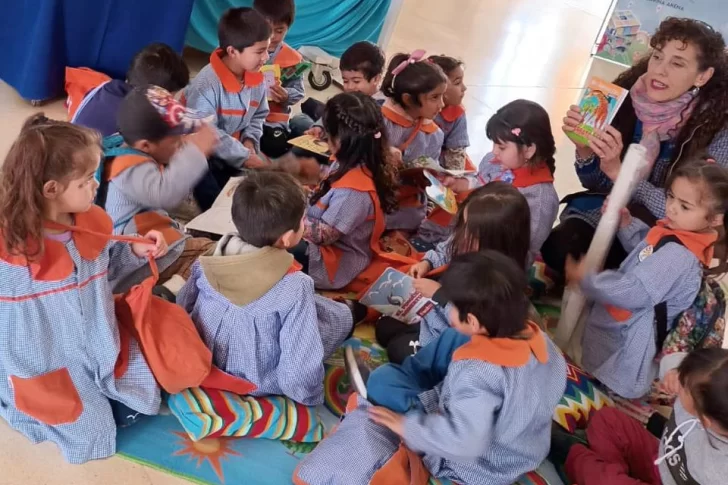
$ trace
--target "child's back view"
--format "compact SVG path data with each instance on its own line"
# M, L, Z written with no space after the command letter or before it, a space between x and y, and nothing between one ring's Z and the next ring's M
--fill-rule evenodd
M236 189L233 197L232 218L238 232L223 237L212 254L203 257L194 265L191 277L178 296L177 302L190 313L208 347L212 350L214 363L224 371L252 382L258 387L254 395L285 395L305 405L317 405L323 402L324 360L330 356L352 330L354 319L347 305L315 295L312 279L300 271L300 267L286 250L299 242L303 233L303 221L306 204L302 189L291 176L279 173L261 172L248 175Z

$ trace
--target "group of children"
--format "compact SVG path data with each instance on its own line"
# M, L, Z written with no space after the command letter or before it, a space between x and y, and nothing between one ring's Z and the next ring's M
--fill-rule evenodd
M486 135L495 145L476 170L465 151L469 144L463 101L465 91L463 63L447 56L425 57L424 51L394 55L387 68L380 48L365 41L351 46L340 59L345 91L328 100L321 119L291 118L291 108L305 96L300 75L268 88L259 69L268 62L292 69L302 58L283 41L294 19L293 1L256 1L254 7L228 9L218 24L220 47L193 81L175 52L155 44L134 59L126 82L110 81L91 90L76 108L73 125L36 115L27 121L5 160L0 188L0 309L6 320L0 346L0 416L35 442L51 439L73 463L109 456L115 452L115 407L153 416L160 408L161 393L137 340L122 349L112 294L123 293L154 273L148 258L155 258L160 278L194 322L218 369L253 383L253 396L284 395L307 406L323 403L324 362L353 333L354 325L371 315L358 302L325 298L315 290L363 291L390 266L415 277L415 288L436 303L419 325L407 325L385 316L376 321L376 336L392 361L367 376L353 376L358 385L342 424L299 464L293 482L313 484L404 483L403 476L447 478L458 484L508 484L539 465L549 453L552 414L566 387L566 361L543 330L530 321L526 274L556 219L559 201L553 183L555 144L547 112L536 103L519 99L504 106L487 122ZM566 277L594 301L583 340L585 369L622 397L642 397L658 375L680 399L659 452L664 456L658 472L642 462L647 483L719 483L713 459L724 459L728 441L728 354L720 349L655 361L655 304L665 301L670 322L694 302L728 212L728 173L711 161L696 160L679 165L670 176L666 218L653 229L624 213L619 238L632 251L619 270L590 273L576 260L566 265ZM236 230L217 241L190 237L168 213L192 193L203 209L210 207L231 175L246 175L233 191L231 217ZM294 127L329 142L330 161L296 151L298 172L312 159L321 164L319 184L309 192L271 159L283 153L278 139L287 138ZM604 452L590 437L590 448L573 448L566 469L580 485L608 483L635 470L609 468L632 458ZM423 178L408 169L421 156L463 174L439 178L458 195L459 210L453 218L428 209ZM388 251L380 242L386 231L401 231L426 252L403 255ZM682 448L695 482L672 480L673 458ZM148 244L119 242L113 236L143 235ZM128 353L129 367L122 375L115 368L120 352ZM634 432L622 439L647 439Z

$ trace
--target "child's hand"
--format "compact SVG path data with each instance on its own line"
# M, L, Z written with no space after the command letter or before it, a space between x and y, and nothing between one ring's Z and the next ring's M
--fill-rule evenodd
M441 284L435 281L428 279L422 278L414 279L413 288L421 294L426 298L432 298L435 293L441 288Z
M217 131L206 122L197 132L188 136L187 141L193 144L207 157L213 154L219 142L219 137Z
M680 389L681 385L679 379L679 374L676 368L668 371L660 384L660 390L666 394L672 396L677 395Z
M244 164L244 167L250 169L257 169L269 166L269 164L257 155L253 153L251 154Z
M369 419L376 423L389 429L399 436L402 437L404 433L404 416L383 407L375 406L370 408L369 409Z
M143 238L150 240L150 243L133 243L131 248L133 253L138 257L151 256L156 259L160 258L166 255L168 251L168 246L162 233L153 229L147 233Z
M287 90L280 85L271 86L270 91L271 100L277 103L282 104L287 103L289 96Z
M580 283L584 278L586 271L585 261L583 258L578 261L571 256L572 255L567 255L565 267L565 276L568 283L572 285L576 285Z
M398 167L399 167L403 164L402 151L395 147L390 147L390 162L393 166Z
M408 274L414 278L423 278L432 268L430 262L425 260L418 263L410 267Z
M449 176L446 176L442 181L445 186L450 188L456 193L462 193L468 191L470 187L469 181L464 178L457 178Z
M619 227L624 228L628 226L632 223L632 218L631 214L626 207L621 209L619 213L620 219ZM609 197L607 197L601 209L601 213L604 214L607 209L609 201Z
M324 131L322 127L318 126L314 126L304 132L305 136L306 135L312 136L318 139L322 139L324 135Z

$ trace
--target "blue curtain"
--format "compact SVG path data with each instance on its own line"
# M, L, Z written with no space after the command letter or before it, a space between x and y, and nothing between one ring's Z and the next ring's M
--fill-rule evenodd
M312 45L320 47L332 55L339 56L353 43L364 40L377 41L390 5L390 0L296 0L296 18L286 38L286 42L295 48L305 45ZM186 39L187 44L202 51L210 52L218 46L217 32L218 20L224 11L231 7L252 6L252 0L195 0Z

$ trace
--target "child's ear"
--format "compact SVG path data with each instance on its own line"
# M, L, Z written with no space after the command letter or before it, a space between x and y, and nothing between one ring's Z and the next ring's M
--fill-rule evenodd
M292 230L288 230L282 235L280 237L277 243L276 242L276 247L283 249L288 249L293 246L292 242L294 241L296 235L296 231Z
M473 335L478 334L487 335L488 333L486 329L480 325L479 319L472 314L468 313L466 318L466 322L470 330Z
M402 99L405 107L411 107L416 105L415 99L414 98L411 94L407 93L404 93Z
M138 140L130 146L133 148L137 150L141 151L145 153L150 153L152 149L152 144L149 140L143 139L142 140Z
M382 74L378 74L370 81L378 86L381 84L382 78Z
M225 50L225 54L232 57L238 52L233 46L228 46Z
M528 145L524 148L523 153L526 159L529 160L533 159L535 155L537 148L535 144L532 144Z
M63 188L60 183L54 180L50 180L44 184L42 190L44 197L52 200L56 198L63 192Z
M712 227L723 227L724 223L724 214L717 214L712 217L711 224Z

